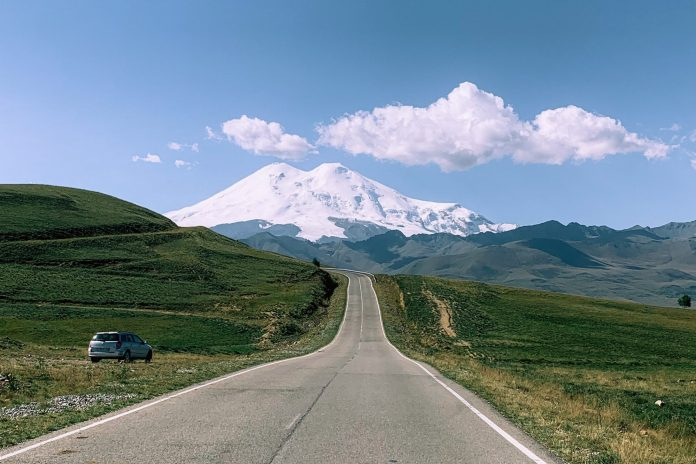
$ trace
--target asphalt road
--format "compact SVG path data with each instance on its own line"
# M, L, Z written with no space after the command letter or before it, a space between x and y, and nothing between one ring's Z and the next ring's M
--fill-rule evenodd
M21 451L2 462L43 463L334 463L556 463L550 455L471 393L437 374L432 368L420 365L402 356L385 338L377 300L369 277L349 272L348 304L344 321L337 337L328 347L310 355L251 369L166 399L147 403L107 417L70 428L1 452L0 457Z

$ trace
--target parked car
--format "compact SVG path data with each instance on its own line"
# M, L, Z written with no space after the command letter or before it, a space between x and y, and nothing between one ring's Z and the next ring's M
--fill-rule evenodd
M102 359L117 359L126 362L130 362L136 359L142 359L148 363L152 361L153 353L152 347L145 341L135 334L131 332L98 332L93 336L88 348L88 356L93 363L99 362Z

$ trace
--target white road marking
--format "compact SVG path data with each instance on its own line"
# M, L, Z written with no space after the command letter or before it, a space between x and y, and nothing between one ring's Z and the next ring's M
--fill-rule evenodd
M381 308L379 301L374 292L374 287L370 278L370 285L373 291L377 305L380 318L382 333L386 341L401 357L417 366L426 373L436 382L444 388L496 432L530 459L537 464L549 464L532 451L510 435L489 418L480 411L453 389L439 379L431 372L418 362L406 356L397 349L389 340L386 335L382 319ZM362 273L369 275L369 273Z
M325 350L333 345L342 333L348 312L348 306L350 282L349 276L349 284L346 289L346 305L343 318L337 334L329 344L313 352L303 355L279 360L238 371L234 373L172 394L115 415L97 421L53 437L16 450L6 454L0 455L0 461L8 459L51 443L77 434L93 428L116 420L194 391L202 389L250 372L282 363L300 359L314 355Z
M361 280L359 279L358 278L360 294L361 308L361 313L360 330L358 346L358 351L360 351L362 340L363 329L364 313L364 302L362 288ZM349 284L350 282L350 276L349 278Z
M45 445L80 433L93 428L113 421L183 395L230 379L256 370L286 362L311 356L323 351L334 344L342 333L348 310L348 299L350 284L350 276L348 276L349 284L346 290L347 297L344 315L339 330L333 340L326 346L306 355L276 361L249 368L178 392L140 406L89 424L84 426L0 456L0 461L16 456ZM472 405L454 390L436 377L427 369L417 362L407 357L396 348L388 339L384 330L381 313L381 307L377 298L375 298L380 318L382 334L387 343L403 358L419 367L444 388L500 435L537 464L549 464L510 435ZM358 279L361 297L361 334L362 332L362 312L364 308L361 280ZM357 271L343 270L347 271L374 277L371 273ZM374 288L370 279L370 285L374 294ZM296 417L291 425L292 426L297 419Z
M295 424L302 416L302 413L298 414L293 418L293 420L284 428L287 430L291 429Z

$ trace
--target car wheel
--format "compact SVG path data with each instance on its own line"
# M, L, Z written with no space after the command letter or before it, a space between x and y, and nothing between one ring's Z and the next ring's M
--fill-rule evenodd
M126 351L124 354L122 359L124 363L128 363L132 362L131 354L130 351Z
M90 361L93 363L97 363L102 360L100 359L102 358L91 357L90 356Z
M152 360L153 355L152 351L149 351L146 356L145 358L145 362L148 363L150 363Z

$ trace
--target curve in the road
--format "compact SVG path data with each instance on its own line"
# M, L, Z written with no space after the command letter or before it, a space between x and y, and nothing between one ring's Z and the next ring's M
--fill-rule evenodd
M257 366L210 381L100 419L56 433L8 450L0 459L15 462L40 462L81 463L87 461L195 462L272 463L434 462L539 463L555 462L554 457L471 393L425 366L404 356L386 339L378 301L370 278L363 274L343 271L349 280L346 310L339 332L329 345L311 354Z

